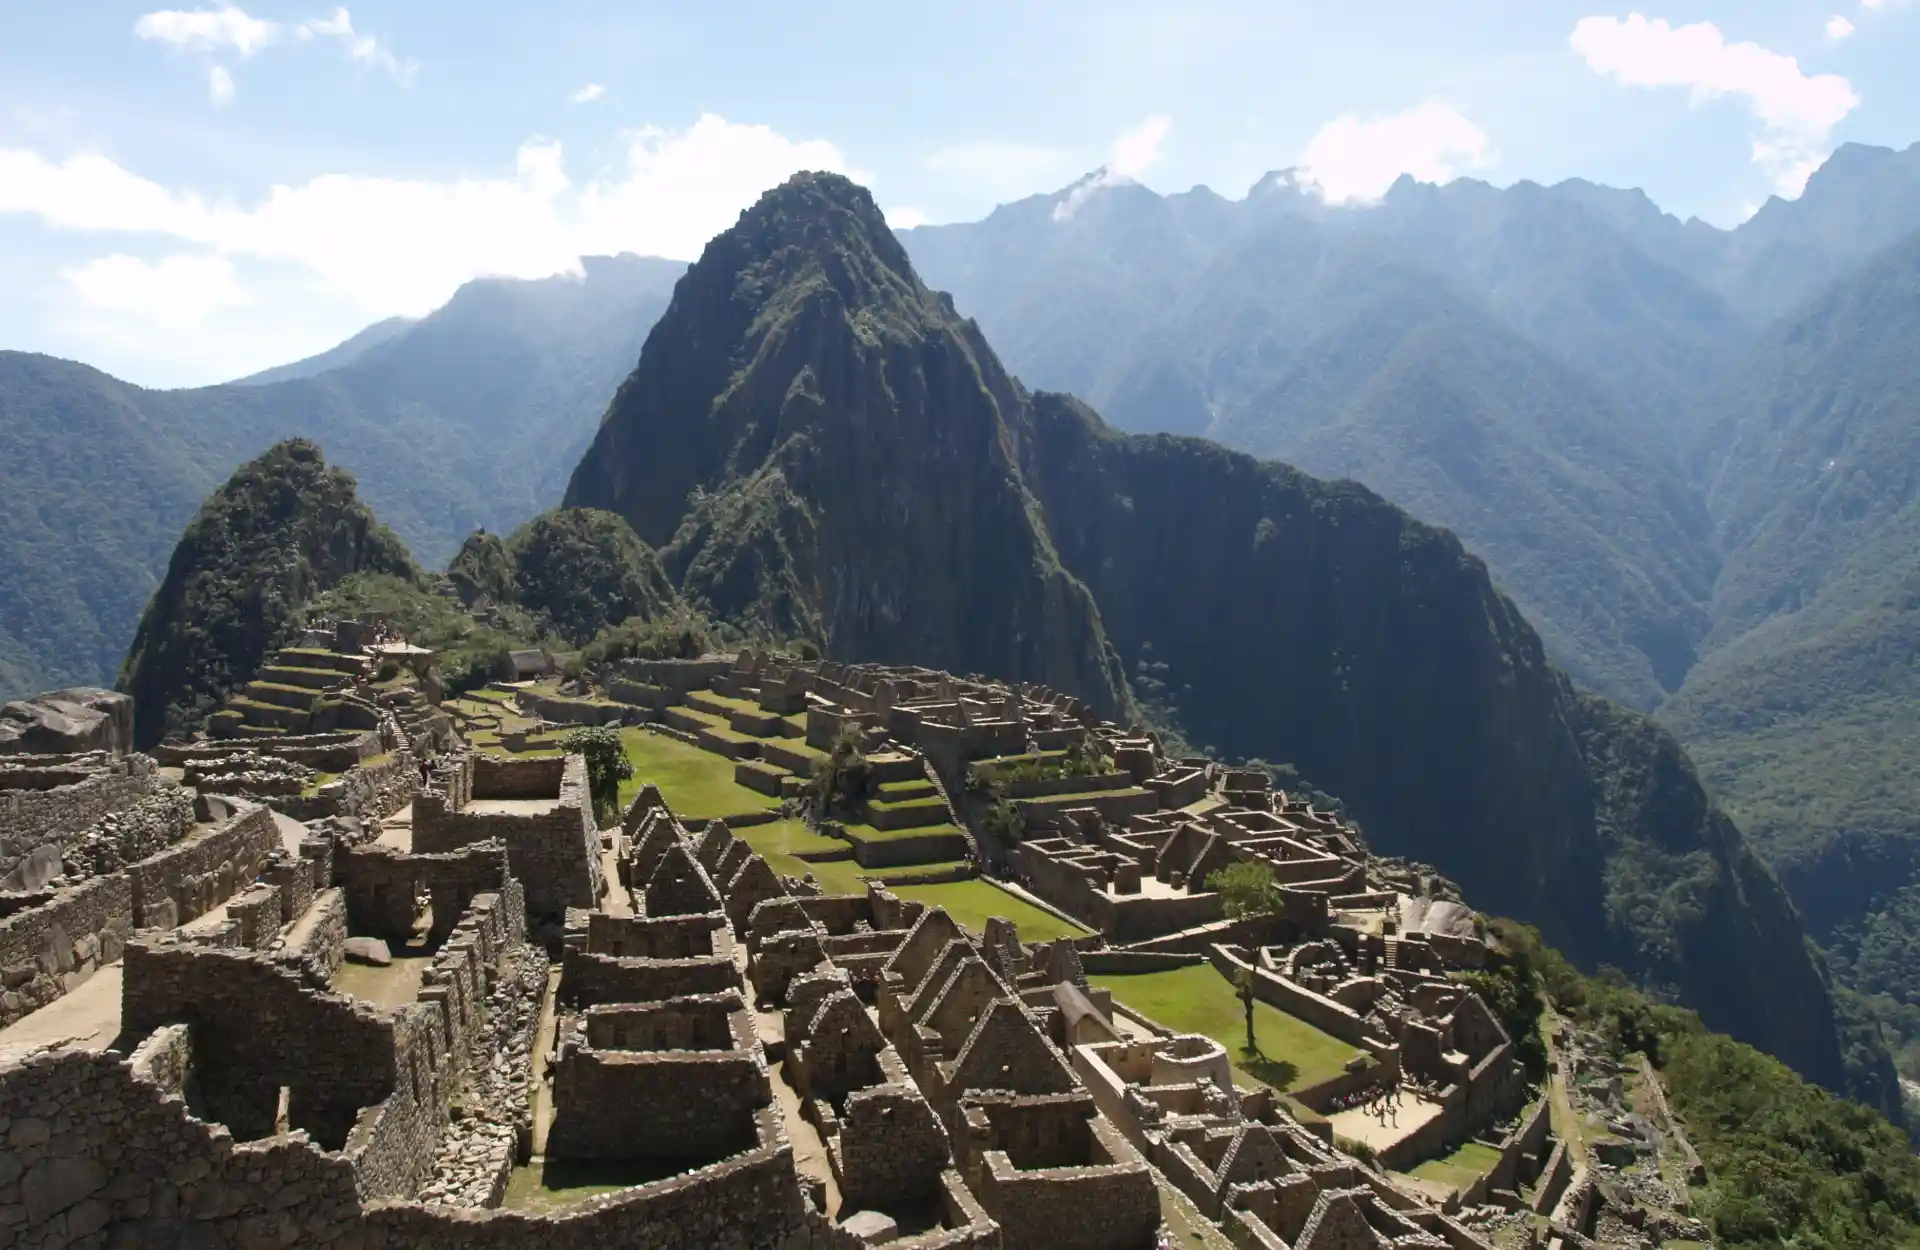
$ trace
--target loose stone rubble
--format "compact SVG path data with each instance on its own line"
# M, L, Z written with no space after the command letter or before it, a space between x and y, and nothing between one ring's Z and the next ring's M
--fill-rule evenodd
M739 784L804 812L812 761L851 732L883 789L855 815L807 812L870 876L855 893L776 871L750 843L751 821L685 819L647 783L615 826L597 820L581 757L513 758L470 751L450 732L427 656L383 631L343 621L287 650L206 738L131 756L113 728L132 710L95 700L93 721L15 734L0 771L0 871L16 881L0 905L0 1244L25 1247L732 1248L739 1250L1147 1250L1171 1234L1259 1250L1639 1244L1696 1234L1657 1165L1686 1145L1649 1072L1625 1111L1578 1037L1557 1037L1555 1081L1605 1133L1574 1143L1552 1138L1546 1092L1529 1086L1499 1020L1450 973L1496 959L1446 885L1425 869L1371 860L1356 830L1240 770L1178 758L1061 694L910 668L803 663L755 655L623 664L570 693L512 685L523 715L645 725L736 761ZM1115 1000L1089 975L1204 966L1356 1050L1345 1072L1284 1098L1237 1075L1219 1040L1171 1031ZM1092 932L1033 944L1000 918L976 932L897 890L985 875ZM1218 868L1254 859L1273 870L1281 904L1272 915L1228 920L1208 883ZM1475 1140L1496 1160L1468 1184L1423 1183L1410 1168ZM396 661L423 680L362 694L334 682ZM1392 1098L1405 1126L1362 1131L1365 1099ZM81 741L84 752L24 754L18 743ZM1010 810L1026 836L1013 848L991 831Z

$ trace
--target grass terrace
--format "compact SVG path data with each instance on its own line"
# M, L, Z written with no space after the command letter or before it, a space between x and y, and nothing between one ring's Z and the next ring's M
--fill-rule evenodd
M700 821L769 809L779 806L775 799L741 785L734 780L734 760L637 727L627 727L620 731L635 774L620 786L619 802L623 810L645 782L656 783L673 812L687 821Z
M988 918L998 916L1013 922L1017 926L1021 940L1027 942L1054 940L1063 937L1084 936L1090 931L1041 909L986 880L976 879L930 885L897 886L893 891L901 897L945 908L956 922L974 932L983 932ZM925 871L928 866L920 866L913 871Z
M1424 1162L1411 1169L1411 1174L1418 1178L1461 1190L1467 1189L1496 1165L1501 1157L1498 1148L1470 1140L1443 1156Z
M1264 1002L1254 1003L1255 1049L1245 1049L1245 1012L1232 984L1210 965L1202 964L1152 973L1095 975L1089 978L1093 984L1109 989L1116 1001L1177 1032L1199 1033L1220 1042L1234 1058L1236 1075L1246 1084L1261 1083L1283 1092L1316 1084L1343 1073L1348 1062L1363 1052Z

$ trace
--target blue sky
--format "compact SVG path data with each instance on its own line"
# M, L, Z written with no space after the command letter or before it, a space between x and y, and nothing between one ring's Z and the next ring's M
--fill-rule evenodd
M561 273L578 253L626 250L688 258L757 194L796 168L836 168L866 180L895 222L973 220L1007 199L1058 188L1104 164L1165 192L1202 183L1236 197L1266 170L1303 165L1330 199L1362 204L1398 175L1551 181L1573 176L1646 189L1668 211L1731 226L1773 194L1791 194L1836 143L1854 141L1904 147L1920 138L1920 5L1913 0L1753 0L1607 8L1596 2L1138 0L910 5L818 0L808 4L367 0L349 6L281 0L225 5L0 0L0 290L0 346L77 358L148 386L213 382L323 349L380 316L426 313L472 275Z

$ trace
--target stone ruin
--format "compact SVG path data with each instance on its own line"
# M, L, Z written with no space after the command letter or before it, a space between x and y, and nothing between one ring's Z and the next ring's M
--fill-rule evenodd
M513 1247L780 1250L1150 1250L1176 1192L1242 1246L1485 1246L1460 1223L1302 1125L1271 1093L1238 1091L1219 1045L1158 1030L1088 979L1087 960L1130 953L1110 935L1028 944L1002 919L970 934L944 910L901 897L875 880L848 896L780 876L726 822L686 823L648 786L616 828L595 822L581 758L510 760L452 753L412 798L412 824L380 832L329 812L306 823L278 809L300 795L219 795L220 779L271 771L201 742L167 765L117 752L29 756L1 766L0 871L20 870L22 888L1 895L0 1227L8 1244L47 1246ZM1110 807L1062 805L1066 839L1138 865L1141 885L1241 851L1301 865L1299 931L1251 933L1177 916L1146 942L1210 937L1198 957L1243 961L1274 980L1379 970L1387 948L1350 917L1361 889L1339 834L1242 785L1214 822L1171 815L1164 794L1201 804L1224 779L1099 722L1084 705L1047 692L901 669L798 668L754 657L745 665L762 697L866 727L923 761L944 804L972 760L1063 750L1097 737L1131 792ZM1428 953L1404 936L1398 1031L1375 1019L1381 1052L1471 1081L1504 1043L1464 998L1424 988ZM1347 968L1292 952L1288 940L1324 942L1345 923ZM244 747L282 763L340 745L283 734L282 752Z

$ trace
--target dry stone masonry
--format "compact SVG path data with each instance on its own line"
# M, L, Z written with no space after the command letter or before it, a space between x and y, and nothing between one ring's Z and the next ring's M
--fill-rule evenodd
M1593 1228L1597 1180L1554 1141L1496 1017L1449 973L1494 959L1458 902L1367 856L1356 832L1247 773L1182 759L1056 692L910 668L842 665L757 655L621 664L589 696L510 686L523 715L639 723L732 760L735 780L847 843L837 859L869 875L852 893L776 870L755 847L755 815L688 821L646 776L621 822L600 826L580 756L514 757L469 750L437 719L366 680L397 661L392 634L342 621L286 650L201 739L125 755L127 707L66 692L0 718L0 869L16 874L0 912L0 1246L218 1248L724 1250L1152 1250L1175 1222L1249 1250L1484 1249L1472 1222L1501 1206ZM1171 1032L1117 1003L1088 973L1207 966L1356 1049L1347 1072L1287 1099L1242 1086L1219 1041ZM900 884L989 875L1092 932L1036 944L1000 918L973 932ZM1501 1164L1467 1193L1423 1190L1400 1169L1474 1137L1499 1141ZM856 812L811 809L812 767L851 733L874 779ZM1346 1105L1383 1087L1409 1099L1405 1134L1358 1155L1343 1152ZM1250 861L1270 869L1280 905L1271 915L1228 921L1208 883L1218 868ZM1026 836L1015 846L999 840L1009 812Z

